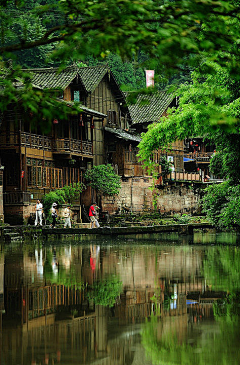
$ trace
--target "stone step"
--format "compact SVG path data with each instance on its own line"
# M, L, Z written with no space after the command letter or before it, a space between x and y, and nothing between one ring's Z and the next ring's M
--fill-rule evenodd
M16 230L14 227L5 227L3 231L3 236L5 240L5 241L9 242L18 241L22 241L23 239L22 235L18 232Z
M22 236L19 236L5 235L4 238L6 242L21 241L23 240Z

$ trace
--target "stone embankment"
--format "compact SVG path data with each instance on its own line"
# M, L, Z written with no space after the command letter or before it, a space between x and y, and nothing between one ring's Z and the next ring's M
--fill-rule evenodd
M114 227L102 226L104 227L89 229L91 228L70 228L72 229L58 228L52 229L47 226L43 227L44 228L29 226L31 227L19 227L9 226L7 230L3 230L1 235L5 242L10 242L12 241L11 237L15 237L16 231L19 236L32 239L38 237L38 238L42 237L45 239L55 236L60 239L61 237L68 236L90 236L94 235L107 236L122 236L135 235L140 234L145 235L160 233L169 233L174 232L180 234L191 235L197 229L212 229L215 227L209 223L192 223L190 224L182 224L162 225L144 226Z

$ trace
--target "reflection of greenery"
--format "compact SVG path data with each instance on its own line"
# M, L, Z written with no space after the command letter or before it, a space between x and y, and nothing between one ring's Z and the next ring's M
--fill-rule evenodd
M154 303L155 307L155 313L158 317L159 316L161 315L160 310L160 305L159 305L161 301L161 296L160 298L161 293L161 289L159 288L158 287L155 291L154 295L150 298L153 303Z
M207 248L206 253L206 257L203 263L203 273L209 286L214 290L219 290L230 293L224 298L215 303L213 307L215 318L219 321L213 321L212 326L208 326L208 329L200 324L196 327L192 326L192 333L190 326L185 330L179 331L178 321L178 317L172 319L171 325L167 322L169 318L164 318L160 320L155 316L151 317L150 321L146 323L142 333L142 343L149 357L154 365L177 364L195 365L216 364L240 364L239 339L240 290L240 253L238 248L226 246L226 247ZM187 344L185 338L187 337L191 338L191 345Z
M213 290L218 290L229 291L238 290L240 287L240 252L238 248L228 247L216 247L213 249L208 249L206 253L206 258L203 262L203 273L208 285L211 285Z
M77 289L83 289L84 283L80 281L77 277L74 267L70 266L68 270L63 267L59 265L57 274L55 275L52 268L51 263L51 253L48 253L44 266L44 275L45 279L50 281L52 285L53 284L56 284L63 285L67 287L74 287Z
M223 318L227 321L235 321L237 317L235 317L240 315L240 292L236 292L226 296L226 297L217 301L213 306L214 314L215 318L219 319L223 319Z
M169 364L182 363L177 361L181 359L181 351L185 350L185 345L180 346L177 342L178 342L176 332L171 333L169 332L163 336L161 336L162 325L162 321L159 321L158 317L152 316L149 322L146 323L144 329L142 333L142 343L153 364ZM183 361L182 364L186 364Z
M190 334L191 341L191 345L184 342L182 342L182 333L180 333L176 325L173 331L169 330L169 326L164 327L164 321L160 320L160 322L158 317L152 316L150 322L146 323L142 333L142 343L146 351L147 355L151 360L154 365L173 365L177 364L186 365L193 365L232 364L236 365L240 363L240 352L238 351L239 343L239 321L229 322L224 322L219 328L219 325L215 323L208 332L202 332L198 325L197 331ZM172 321L177 320L177 318L173 318Z
M116 298L120 295L122 288L122 282L118 280L118 278L114 276L110 276L102 281L96 282L91 286L91 290L89 291L87 296L89 300L93 300L94 303L98 305L108 306L109 307L113 307L116 301Z

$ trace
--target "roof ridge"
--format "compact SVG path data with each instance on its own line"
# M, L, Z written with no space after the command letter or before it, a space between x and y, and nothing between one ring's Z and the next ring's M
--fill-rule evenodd
M28 71L36 72L53 71L59 71L59 73L63 72L69 69L75 69L79 68L75 65L70 65L68 66L67 66L63 69L62 70L58 67L54 67L38 68L30 68L28 69L24 68L21 70Z
M78 66L75 64L70 65L65 67L66 68L61 69L59 68L61 67L49 67L31 68L22 68L22 70L27 71L57 71L60 69L60 72L64 71L68 69L87 69L102 68L106 68L110 69L109 65L107 63L102 65L88 66Z

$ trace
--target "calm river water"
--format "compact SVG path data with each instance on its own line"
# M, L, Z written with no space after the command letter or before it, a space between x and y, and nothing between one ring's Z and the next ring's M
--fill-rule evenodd
M187 365L210 364L240 364L239 340L240 336L239 318L240 308L240 261L239 238L233 234L198 234L192 237L172 235L160 236L120 238L106 240L88 237L89 241L67 238L60 241L37 241L12 244L2 244L0 255L0 307L1 313L0 364L14 365L79 364L110 365L149 365L182 364Z

